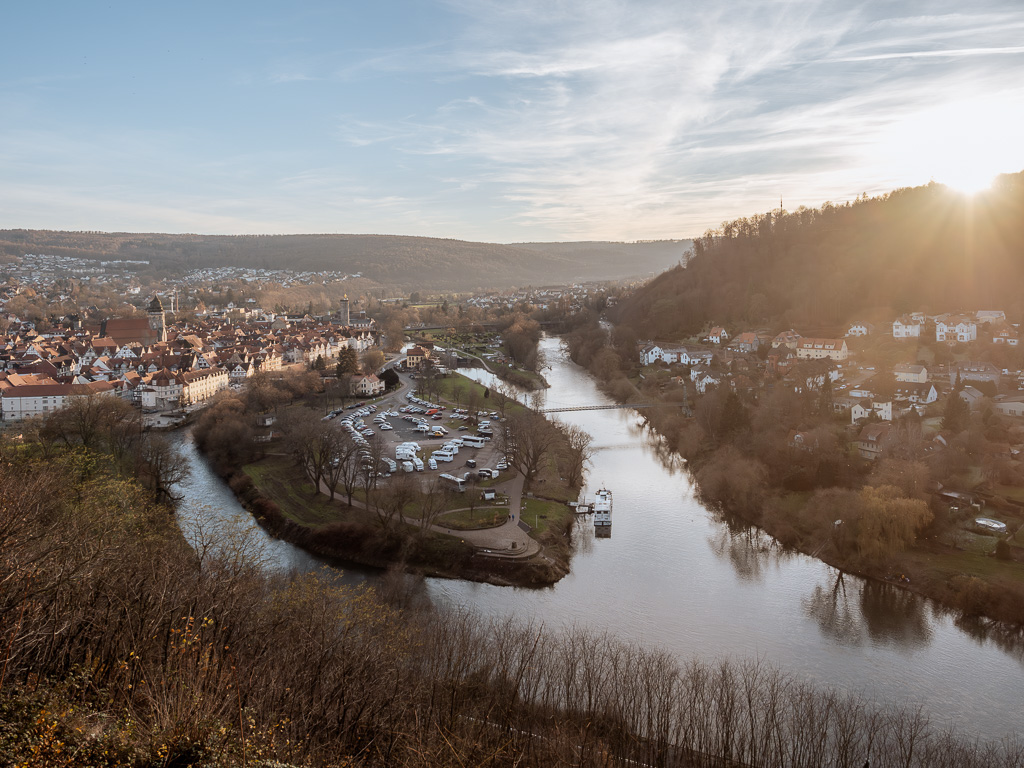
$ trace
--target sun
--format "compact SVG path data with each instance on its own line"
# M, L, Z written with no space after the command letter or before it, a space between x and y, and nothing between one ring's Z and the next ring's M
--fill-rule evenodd
M1022 170L1024 166L1024 148L1019 138L1019 126L1024 118L1024 109L1016 101L1003 98L984 97L955 100L914 113L894 123L880 138L881 155L900 181L908 185L919 184L930 179L948 186L964 194L972 195L989 188L997 174Z

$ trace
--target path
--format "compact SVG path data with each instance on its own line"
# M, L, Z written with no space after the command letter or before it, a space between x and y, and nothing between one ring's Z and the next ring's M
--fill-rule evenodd
M529 525L525 528L520 525L520 521L524 482L524 477L518 473L515 478L493 487L508 496L510 513L508 519L500 526L485 529L462 531L449 528L443 525L431 525L430 530L437 533L454 536L470 544L482 555L510 559L525 559L535 555L541 551L541 545L528 535ZM403 521L412 527L422 527L419 519L403 517ZM321 480L319 488L319 492L330 497L330 490L325 482ZM353 498L353 506L367 508L365 502ZM340 501L343 495L335 493L335 498Z

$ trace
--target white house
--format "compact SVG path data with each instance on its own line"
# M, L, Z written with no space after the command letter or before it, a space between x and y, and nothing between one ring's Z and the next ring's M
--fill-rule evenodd
M915 338L920 337L922 324L919 320L906 316L902 316L893 321L892 328L893 338L900 339Z
M936 341L972 342L977 340L977 325L973 320L963 314L954 316L940 316L935 319Z
M725 329L720 327L713 327L711 330L707 338L710 343L717 344L723 343L729 339L729 336Z
M861 337L869 335L874 332L874 327L872 324L865 322L854 322L849 327L845 335L848 337Z
M383 392L385 388L385 384L374 374L357 374L352 376L350 383L350 390L354 395L365 396L374 396Z
M925 366L918 364L898 364L893 368L895 377L898 382L923 383L927 382L928 378L928 372Z
M874 412L881 421L892 421L892 401L880 402L866 399L854 405L851 409L851 423L856 423L858 420L869 417Z
M845 340L839 339L803 338L798 341L796 349L798 359L830 359L836 361L842 361L848 359L849 353Z

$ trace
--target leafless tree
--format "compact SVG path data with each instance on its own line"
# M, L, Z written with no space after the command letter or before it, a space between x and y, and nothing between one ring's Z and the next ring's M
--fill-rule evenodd
M564 457L565 461L564 468L566 482L572 487L581 486L586 464L592 456L592 436L579 426L561 424L559 427L565 439L566 448Z

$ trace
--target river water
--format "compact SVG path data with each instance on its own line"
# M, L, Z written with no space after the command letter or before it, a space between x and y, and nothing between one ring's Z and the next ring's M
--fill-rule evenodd
M661 440L647 429L637 411L607 410L559 413L558 418L585 428L594 438L587 496L603 485L614 492L612 537L596 539L588 517L578 517L571 573L551 588L536 590L428 578L425 588L434 604L469 607L487 616L514 615L556 628L574 623L668 651L681 659L758 658L805 680L864 694L877 701L922 705L936 722L988 739L1024 732L1024 643L975 625L961 625L934 603L897 589L847 576L809 557L784 551L769 536L706 509L696 500L681 461L663 451ZM223 484L205 466L186 440L181 447L194 463L183 512L186 530L221 528L256 540L262 537ZM556 337L541 341L550 388L539 394L546 407L609 404L587 373L569 361ZM269 567L309 570L324 564L287 544L263 538ZM346 582L376 578L372 572L346 567ZM487 372L473 369L466 374L490 384Z

